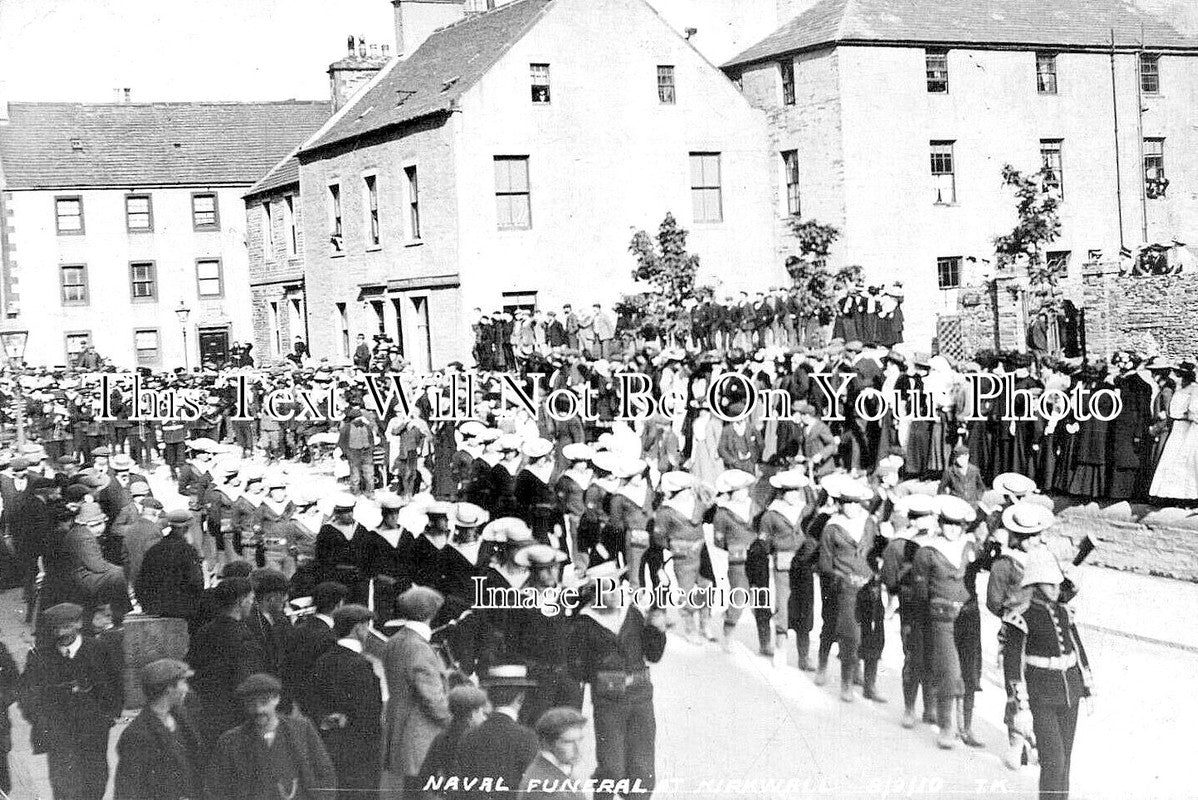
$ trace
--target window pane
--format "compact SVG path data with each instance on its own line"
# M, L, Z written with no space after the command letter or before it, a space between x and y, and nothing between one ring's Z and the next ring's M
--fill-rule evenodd
M1140 60L1141 82L1141 88L1143 92L1153 94L1158 93L1160 89L1159 72L1159 61L1157 56L1147 55L1142 55Z
M195 227L214 226L217 224L216 212L216 200L215 195L209 194L193 195L193 223Z
M59 231L77 231L82 230L82 202L77 199L58 199L56 203L57 226Z
M927 91L931 93L947 93L948 85L947 51L927 51L925 56L926 66Z
M939 288L943 290L958 288L960 284L960 277L961 257L942 257L937 259L938 283Z
M674 104L676 99L675 88L674 66L661 65L657 67L657 80L659 99L660 102L666 104Z
M531 82L531 94L533 103L550 103L549 64L530 64Z

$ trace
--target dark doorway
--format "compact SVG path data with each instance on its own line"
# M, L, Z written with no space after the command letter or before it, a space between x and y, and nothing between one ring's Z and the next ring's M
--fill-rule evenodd
M227 328L221 327L219 328L201 328L199 332L199 350L201 363L205 365L209 364L222 365L229 359L229 333Z

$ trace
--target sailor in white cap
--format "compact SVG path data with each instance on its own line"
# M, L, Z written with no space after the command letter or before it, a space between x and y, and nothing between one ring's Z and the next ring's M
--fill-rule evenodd
M591 460L595 454L591 447L585 443L575 442L562 447L562 456L568 465L554 483L555 494L566 524L566 538L575 563L585 568L586 554L579 546L578 534L583 517L588 513L586 497L594 476L591 466Z
M519 516L519 509L515 497L515 480L523 465L522 442L518 435L506 432L497 439L495 447L501 456L498 462L490 471L490 497L488 503L484 505L494 517Z
M347 601L362 604L367 602L369 576L367 561L367 543L366 530L352 518L357 500L352 494L342 491L332 497L332 518L321 527L315 543L314 566L317 582L338 581L349 589Z
M535 539L569 556L568 543L565 536L565 521L553 488L552 479L555 466L554 448L553 443L543 438L534 438L523 443L522 452L526 460L524 466L516 476L514 486L514 498L523 518L529 524Z
M628 579L631 586L636 587L643 585L644 579L643 571L650 542L648 524L652 510L652 491L646 477L647 466L643 460L619 457L613 467L613 473L619 480L617 491L611 498L607 529L615 534L607 547L621 549L629 569ZM657 578L655 571L651 569L650 583L655 586ZM622 542L617 542L614 536L622 536Z
M1093 685L1088 659L1070 609L1060 598L1060 588L1064 578L1060 564L1048 547L1036 547L1029 554L1021 584L1032 592L1026 609L1009 612L1003 619L1003 670L1011 716L1011 728L1025 741L1035 740L1040 760L1039 788L1041 797L1067 797L1069 788L1069 766L1081 699L1091 697ZM1007 766L1018 768L1018 761Z
M482 606L476 605L471 627L473 636L468 652L457 654L464 670L468 673L472 671L469 659L473 659L479 675L492 665L514 663L518 658L523 634L529 615L540 613L534 609L490 607L503 604L491 601L526 585L530 573L529 566L517 563L515 556L520 550L535 544L529 526L517 517L503 517L490 521L483 530L482 539L495 547L490 564L483 565L483 581L474 594L483 601Z
M717 507L712 520L715 544L728 552L728 577L731 588L749 590L749 585L746 564L749 548L757 536L754 526L756 511L750 492L757 479L752 473L737 469L723 471L716 479ZM721 645L725 651L730 650L732 633L744 608L732 604L725 610Z
M869 514L865 506L873 497L873 491L863 482L842 474L832 474L823 480L822 485L837 508L823 528L820 547L820 572L832 578L835 589L833 600L835 611L835 640L838 644L841 674L841 699L846 702L854 701L853 686L861 641L861 628L856 614L859 596L875 578L872 558L880 533L877 523ZM821 686L825 681L831 641L821 633L821 638L815 683Z
M663 495L662 503L654 513L654 540L661 547L670 551L678 590L682 592L687 602L680 608L684 637L695 643L703 643L705 639L715 642L718 637L710 628L711 606L690 595L693 587L707 588L713 583L701 574L702 555L705 545L703 521L712 501L690 473L680 471L668 471L661 476L660 489Z
M473 466L476 460L480 458L485 447L485 443L478 435L487 429L481 422L471 419L459 424L456 430L458 447L451 460L450 469L451 478L454 484L454 498L469 501L466 496L470 491L470 482L473 475Z
M775 494L758 521L758 532L769 544L772 552L774 592L773 636L781 643L786 642L788 629L794 628L797 633L798 666L802 670L809 670L809 637L812 621L810 612L813 602L814 582L812 563L818 552L818 543L805 532L805 524L814 512L810 483L805 471L787 470L771 476L768 481Z
M487 508L491 501L491 471L503 456L496 446L501 433L496 428L483 428L472 437L479 443L467 452L474 457L460 486L456 499Z
M926 672L926 614L924 608L915 598L912 568L914 557L938 526L938 503L934 496L922 494L913 494L898 498L893 518L905 520L904 524L896 525L894 535L883 550L880 577L892 598L897 598L899 603L900 633L904 656L902 679L904 702L903 728L914 728L916 703L922 687L923 703L923 722L935 724L934 699L931 695Z
M949 495L937 497L940 525L939 534L930 538L918 552L913 562L914 593L917 601L926 605L928 615L927 668L935 696L939 733L937 744L944 749L953 749L961 736L972 746L982 746L973 736L967 725L959 727L958 704L966 692L956 640L956 621L969 596L965 584L965 571L976 554L973 539L965 535L965 526L975 519L976 513L968 501Z

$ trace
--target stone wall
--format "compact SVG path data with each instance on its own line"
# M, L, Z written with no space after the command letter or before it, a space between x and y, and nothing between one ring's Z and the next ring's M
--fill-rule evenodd
M1054 532L1078 542L1088 534L1096 540L1097 546L1087 563L1148 575L1198 582L1198 512L1176 508L1148 509L1119 503L1103 508L1094 503L1061 510Z
M1086 317L1087 352L1092 356L1105 357L1115 350L1127 348L1175 359L1192 358L1198 351L1198 272L1169 276L1121 276L1115 263L1087 266L1083 276Z

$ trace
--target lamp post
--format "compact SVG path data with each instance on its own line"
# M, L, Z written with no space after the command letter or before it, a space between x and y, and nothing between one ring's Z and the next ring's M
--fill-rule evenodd
M175 311L181 327L182 333L185 371L190 371L188 342L187 331L187 324L190 312L190 308L186 306L185 301L181 300L179 306Z
M16 431L18 448L25 444L25 401L20 376L23 365L23 360L28 338L28 331L18 330L0 332L0 343L7 358L10 371L13 376Z

